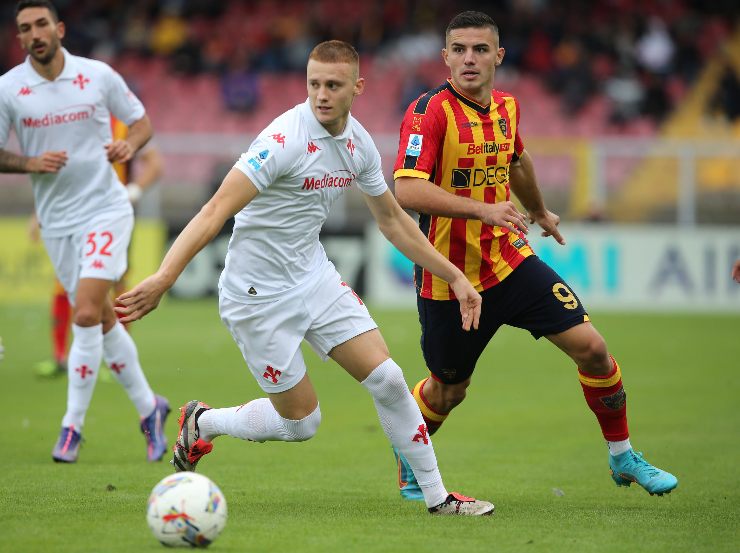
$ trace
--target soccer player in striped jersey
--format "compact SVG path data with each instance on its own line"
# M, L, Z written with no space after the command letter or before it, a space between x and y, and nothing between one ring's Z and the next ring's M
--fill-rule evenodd
M528 330L537 339L544 336L574 360L587 404L596 417L609 448L609 465L617 486L636 482L652 494L669 493L677 484L676 477L651 465L632 449L628 431L625 394L619 366L590 320L581 302L563 279L535 255L526 238L529 223L536 223L560 244L566 244L558 229L559 217L545 207L519 128L520 108L515 96L493 89L495 71L505 58L496 23L485 13L469 11L456 15L447 26L443 58L452 75L444 84L422 95L408 107L403 123L394 174L398 203L420 214L419 226L433 246L461 270L484 298L479 330L465 334L455 324L455 295L447 284L423 268L416 265L415 278L424 358L432 375L415 385L412 392L432 434L439 429L452 410L464 400L477 360L499 327L505 324ZM419 498L414 476L402 455L396 451L401 495L410 500ZM510 191L514 192L529 214L522 214L510 200Z

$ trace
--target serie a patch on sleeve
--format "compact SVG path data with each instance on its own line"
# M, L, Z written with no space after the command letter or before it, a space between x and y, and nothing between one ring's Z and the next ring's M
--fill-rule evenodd
M269 150L265 149L257 154L257 155L253 157L248 159L248 164L256 171L260 170L270 154Z
M411 156L418 157L421 153L423 138L423 136L418 134L410 134L407 145L406 154L407 156Z

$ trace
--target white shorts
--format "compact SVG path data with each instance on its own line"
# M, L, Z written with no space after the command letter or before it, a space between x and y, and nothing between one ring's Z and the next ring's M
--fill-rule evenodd
M331 262L327 262L310 282L300 285L286 293L269 297L254 298L247 301L235 301L219 293L219 309L222 320L229 330L240 349L249 368L262 389L268 393L279 393L290 389L299 383L306 373L306 367L300 347L304 338L325 362L333 348L357 336L378 327L363 302L342 279Z
M43 239L57 277L67 293L69 300L73 305L79 280L85 278L108 280L114 282L120 280L127 268L127 252L134 224L134 215L111 215L103 214L89 221L82 232L71 235Z

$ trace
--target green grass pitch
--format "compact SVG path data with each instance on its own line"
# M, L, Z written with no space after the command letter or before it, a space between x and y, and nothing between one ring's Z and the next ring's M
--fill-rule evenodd
M499 333L480 362L468 398L433 439L447 488L494 501L497 514L481 519L431 518L421 503L402 502L396 490L393 457L367 392L332 362L322 363L308 351L309 372L320 396L323 420L317 436L310 442L257 444L221 437L198 469L218 483L228 500L229 522L211 550L223 552L419 552L423 551L570 552L727 552L740 550L740 424L739 403L740 316L597 314L591 316L622 366L628 399L632 443L652 462L677 474L680 487L667 497L651 497L639 487L616 488L608 473L607 452L594 417L585 405L572 362L543 339L535 343L524 331L506 328ZM47 306L1 306L0 333L7 351L0 372L4 441L0 482L0 552L162 552L145 522L145 503L153 485L172 470L168 463L147 464L136 412L117 383L99 381L86 422L80 460L76 465L54 465L50 456L65 406L66 379L44 380L35 377L31 366L49 355ZM261 394L224 326L219 322L215 300L192 302L169 300L132 330L153 388L168 397L174 410L166 425L170 442L176 434L176 407L195 397L216 406L239 405ZM389 346L411 385L425 375L418 345L419 328L414 312L373 311Z

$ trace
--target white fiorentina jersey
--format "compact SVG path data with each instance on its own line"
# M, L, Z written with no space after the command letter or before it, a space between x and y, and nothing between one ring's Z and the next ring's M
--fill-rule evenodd
M350 187L356 185L364 193L373 196L381 195L387 190L379 153L368 132L350 114L344 133L334 137L317 121L307 101L277 117L254 141L247 152L241 155L235 166L251 180L260 192L235 218L234 230L229 244L225 267L220 280L221 293L233 301L262 298L287 291L306 281L328 259L318 237L333 202Z
M128 88L121 76L105 63L72 55L64 49L64 67L61 74L52 82L37 73L28 58L0 78L0 148L6 144L11 125L15 128L23 154L32 157L48 151L67 151L68 163L56 174L31 174L37 212L44 236L57 237L76 233L84 223L102 212L127 214L132 212L125 189L118 179L111 164L107 159L104 145L112 141L110 113L129 126L146 114L143 105Z

